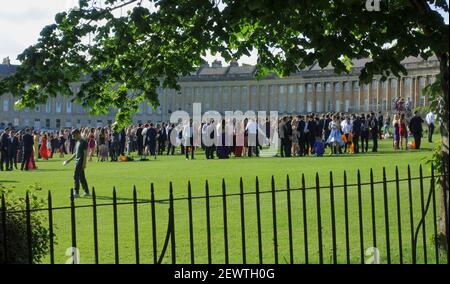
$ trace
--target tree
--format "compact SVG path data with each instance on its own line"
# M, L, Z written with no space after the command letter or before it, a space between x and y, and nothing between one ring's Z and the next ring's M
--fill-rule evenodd
M316 62L322 67L331 64L337 73L348 72L351 67L351 59L371 58L359 74L361 82L369 82L374 74L381 74L383 79L392 74L396 76L407 73L400 63L407 56L420 56L425 59L434 54L440 61L439 92L436 96L443 106L441 115L442 155L446 162L444 166L448 174L448 107L449 27L436 8L448 13L448 5L445 0L332 0L328 1L266 0L105 0L101 4L97 1L80 0L78 9L56 14L55 23L44 27L37 43L25 50L18 58L22 62L16 73L0 82L0 93L8 92L20 97L19 107L30 107L58 94L70 96L94 113L105 113L112 107L119 109L116 120L120 126L129 123L132 113L137 111L138 104L146 100L154 106L158 105L156 90L159 86L177 88L177 76L190 74L200 64L206 52L219 53L228 61L247 55L254 49L258 52L258 76L261 77L273 70L283 77ZM70 83L84 79L80 89L75 95L70 89ZM366 9L366 4L381 2L380 11L370 11ZM117 11L125 7L128 11L125 15L117 16ZM448 189L448 181L443 187Z

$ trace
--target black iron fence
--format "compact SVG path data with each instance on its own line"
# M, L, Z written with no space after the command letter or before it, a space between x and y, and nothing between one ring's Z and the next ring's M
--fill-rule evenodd
M37 212L45 212L49 233L49 253L46 263L60 263L60 257L55 258L56 244L53 233L58 229L57 237L69 242L72 249L70 255L71 262L80 262L75 248L84 247L85 262L99 263L103 253L104 262L121 263L123 254L126 263L243 263L333 263L449 263L448 247L449 241L448 207L446 190L441 191L439 179L449 177L444 173L436 174L432 167L429 175L424 175L420 164L418 176L413 177L409 165L406 177L400 179L398 167L395 171L395 178L388 180L384 167L381 180L374 181L374 172L370 170L368 182L363 182L358 170L355 183L349 183L345 171L342 184L335 185L335 179L330 171L327 185L321 185L318 173L312 186L306 186L305 178L302 174L298 186L292 186L290 175L286 176L285 187L277 189L273 175L270 190L261 190L259 179L255 179L254 190L246 191L241 177L237 190L230 191L224 179L221 184L221 192L212 194L207 180L204 185L204 194L194 196L190 181L187 186L187 196L175 196L171 181L167 199L156 199L154 184L150 188L150 200L138 199L136 187L130 200L119 199L114 188L111 202L99 203L99 198L93 188L91 202L77 205L74 198L70 198L70 207L53 207L52 194L48 192L48 204L46 208L30 209L30 196L26 195L26 210L13 211L6 208L5 196L2 197L1 217L3 232L2 241L4 248L3 262L7 262L8 244L8 232L5 226L8 214L25 214L27 242L28 262L33 263L33 230L30 217ZM446 215L445 232L441 234L440 215ZM68 218L55 225L55 214ZM83 213L82 220L77 219L78 213ZM121 234L120 227L125 227ZM106 220L101 222L99 216ZM88 229L86 223L92 226Z

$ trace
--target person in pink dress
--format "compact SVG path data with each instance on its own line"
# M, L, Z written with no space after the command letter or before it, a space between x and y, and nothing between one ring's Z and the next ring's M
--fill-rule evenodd
M89 133L88 136L88 151L89 161L92 161L93 156L96 148L95 133L95 128L91 128Z

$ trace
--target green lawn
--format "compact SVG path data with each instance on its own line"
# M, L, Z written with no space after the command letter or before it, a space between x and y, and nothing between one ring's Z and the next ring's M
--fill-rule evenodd
M286 175L290 175L291 189L298 189L301 183L301 174L305 175L307 187L315 185L315 173L319 174L321 185L329 185L329 172L333 171L334 185L343 184L343 173L347 170L348 184L356 183L356 171L360 169L362 182L368 182L370 168L374 170L375 181L381 181L384 166L389 180L395 178L395 166L399 168L400 178L406 178L408 164L414 177L418 176L420 163L424 165L424 175L429 176L430 170L425 161L430 158L433 146L424 139L422 150L392 152L391 141L381 141L379 152L355 155L343 155L335 157L269 158L232 158L228 160L205 160L204 155L199 152L196 160L186 161L183 156L164 156L146 162L88 163L86 175L90 187L95 187L99 203L112 203L112 190L115 185L119 202L129 202L132 197L132 187L136 186L139 200L150 200L150 183L154 183L156 199L168 199L169 181L173 182L175 198L187 196L187 181L191 180L193 196L204 196L205 180L209 180L210 194L216 195L221 193L221 180L225 178L228 193L239 193L239 177L243 178L244 187L246 192L255 191L255 176L259 177L261 191L269 190L271 175L275 176L276 189L286 189ZM47 190L52 190L53 206L69 206L69 191L72 185L73 164L63 168L61 158L48 161L38 161L39 170L27 172L1 172L0 183L14 188L17 194L24 195L28 186L35 184L44 189L38 193L43 197L47 197ZM134 250L133 205L118 205L120 263L134 263ZM76 210L77 222L77 239L82 263L94 262L92 208L81 208ZM111 206L98 207L100 263L114 263L113 211ZM229 253L231 263L240 263L242 259L241 253L240 206L239 195L227 198L228 218ZM190 263L188 212L187 200L175 201L177 263ZM212 263L224 263L224 244L222 198L211 198ZM193 201L195 260L199 263L207 263L205 199L201 198ZM292 207L294 257L296 263L304 263L304 236L301 191L295 190L291 193ZM289 246L286 192L276 194L279 263L289 263ZM255 195L245 195L247 262L258 263L258 251ZM358 214L358 196L356 187L348 187L348 200L351 262L360 263L360 242ZM68 257L64 254L71 245L70 232L70 210L56 210L54 214L57 242L55 249L55 261L63 264ZM272 220L272 203L271 194L261 194L263 257L265 263L274 263ZM139 204L140 259L142 263L151 263L153 259L150 204ZM307 209L309 262L318 263L317 211L315 190L307 189L306 193ZM388 197L390 240L392 262L399 263L399 241L395 183L389 183L388 188ZM411 241L407 182L400 182L401 223L404 262L411 262ZM321 190L321 207L324 262L332 263L331 221L329 189L325 188ZM344 196L342 186L335 189L337 257L340 264L345 262ZM380 251L382 262L386 262L385 220L382 185L378 184L374 186L375 196L377 247ZM370 186L362 186L364 250L373 246ZM156 203L158 252L162 247L167 226L168 202L163 201ZM431 207L426 219L427 262L435 262L433 238L434 231ZM415 227L420 219L420 189L418 181L413 181L413 210ZM418 236L418 262L424 262L422 233ZM76 205L88 205L92 203L92 198L80 198L76 200ZM425 201L429 191L429 180L424 185ZM170 246L163 261L170 263Z

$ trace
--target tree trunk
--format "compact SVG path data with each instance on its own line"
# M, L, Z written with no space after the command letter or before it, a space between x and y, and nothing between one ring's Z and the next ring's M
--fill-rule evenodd
M444 176L441 178L440 202L439 239L441 245L448 251L449 247L449 234L450 236L449 227L449 187L449 69L448 54L437 55L440 62L441 80L441 86L443 93L444 108L442 114L440 114L441 118L441 123L440 130L442 142L441 148L442 162L442 172Z

